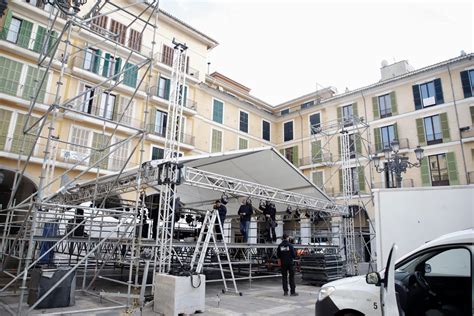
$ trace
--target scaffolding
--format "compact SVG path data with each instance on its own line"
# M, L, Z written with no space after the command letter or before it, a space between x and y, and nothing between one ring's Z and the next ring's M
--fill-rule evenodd
M173 265L187 263L197 243L174 240L175 214L177 190L180 185L187 185L221 192L235 196L243 196L280 203L306 212L308 218L340 217L348 214L348 209L331 201L188 167L182 167L178 158L182 136L183 106L187 46L182 43L174 42L171 94L169 98L164 160L147 162L144 157L145 139L151 131L148 124L153 85L152 76L158 54L155 50L158 22L158 1L134 2L124 6L119 6L108 0L96 2L87 7L76 1L68 2L56 0L50 4L48 29L40 50L34 88L23 129L23 139L10 200L7 206L0 211L2 240L0 253L2 278L6 278L0 289L0 298L13 295L19 299L15 314L21 315L30 313L68 278L72 276L80 280L77 287L86 296L98 297L111 303L103 309L143 308L146 295L153 286L148 280L148 272L168 273ZM239 262L231 264L239 272L237 280L274 276L278 274L258 274L263 266L268 271L267 262L260 258L274 258L274 245L241 245L230 242L228 246L231 257ZM128 17L130 27L135 25L143 33L152 34L151 47L139 51L124 45L120 38L121 34L104 28L100 22L101 18L118 13ZM67 272L40 297L29 305L25 303L30 275L40 264L67 268ZM61 123L69 120L86 121L91 119L98 120L102 123L102 132L92 146L61 138L57 129ZM35 148L41 148L43 155L38 190L23 201L16 201L15 197L28 168L31 164ZM90 58L96 59L93 68L104 64L103 75L96 83L82 86L80 92L69 98L63 98L69 80L81 78L81 71L74 73L71 69L83 67ZM127 93L131 95L118 114L108 112L107 105L117 92L123 91L122 85L126 73L137 71L137 85ZM157 238L151 239L145 229L150 208L146 199L150 192L159 192ZM126 116L137 95L144 95L144 121L138 121ZM92 288L97 280L104 280L125 287L126 293L93 292ZM55 77L55 93L44 102L40 102L39 97L48 77ZM105 45L113 50L113 56L121 56L122 62L91 53L90 47ZM115 164L115 172L106 176L104 163L126 148L126 156ZM323 251L333 245L308 245L295 247L304 251ZM73 40L72 32L86 36L88 43L85 47ZM204 216L206 210L186 210L195 218ZM69 164L60 167L57 160L60 155L67 155ZM121 138L116 135L126 128L129 136ZM139 164L134 168L128 168L135 157ZM26 138L33 140L34 146L27 146ZM135 66L130 66L131 59L137 61ZM120 278L115 275L116 269L120 269ZM39 118L32 114L42 112ZM75 312L88 312L77 308ZM115 299L126 298L126 302Z
M311 172L316 171L318 166L328 167L329 177L324 177L323 190L329 192L329 184L334 178L338 177L340 188L339 196L345 209L345 215L339 218L333 216L332 221L333 234L340 234L340 249L346 261L347 275L359 275L359 263L367 261L369 271L374 268L375 258L371 244L375 237L373 223L367 212L368 207L373 205L373 199L371 191L370 169L368 168L370 161L369 157L371 149L370 144L369 126L362 117L352 115L323 123L311 126L311 140L312 144L311 161ZM337 143L338 155L333 154L333 143ZM368 253L368 260L362 260L363 255ZM362 186L366 187L366 192L361 191ZM365 170L369 169L369 177ZM336 196L333 191L331 195Z

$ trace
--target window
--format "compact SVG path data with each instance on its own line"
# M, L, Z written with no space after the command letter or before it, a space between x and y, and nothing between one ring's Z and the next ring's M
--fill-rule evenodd
M130 63L126 63L124 73L124 77L123 84L124 84L130 87L135 88L136 86L138 74L138 67L135 65Z
M223 135L222 131L212 129L211 142L211 153L217 152L221 152L222 150L222 143Z
M223 124L223 109L224 103L218 100L214 99L213 102L213 121Z
M344 122L344 126L349 126L353 124L352 122L353 116L353 108L352 104L350 105L349 105L342 107L342 118Z
M432 186L440 186L449 185L449 178L447 162L445 154L439 154L437 155L433 155L428 157L428 161L430 170Z
M349 149L350 159L352 159L356 157L356 134L350 134L349 137Z
M388 167L388 165L385 161L384 166L385 164L384 172L385 188L395 188L397 187L396 180L394 172L390 171Z
M112 19L111 18L110 28L110 32L113 33L113 39L122 44L125 44L127 28L126 25Z
M128 43L128 47L137 51L140 51L141 49L141 45L142 37L141 33L135 30L131 29L130 30L129 39Z
M357 167L354 167L350 168L351 186L351 191L353 194L357 194L359 191L359 176L358 169Z
M423 119L427 144L430 145L440 143L444 142L443 141L443 136L441 127L440 116L436 115L434 116L427 117Z
M390 94L385 94L387 95L380 96L378 97L378 101L380 113L380 116L381 118L388 117L392 115L392 107Z
M173 64L173 58L174 52L173 48L170 47L166 45L163 45L162 58L162 63L163 63L171 67Z
M105 55L104 65L103 74L104 77L110 77L114 75L116 71L115 69L116 67L116 63L118 62L118 58L115 57L107 53Z
M321 126L320 113L316 113L309 116L310 126L310 134L313 135L319 133L319 130Z
M462 85L464 96L465 98L472 97L474 93L474 69L470 69L470 70L460 72Z
M182 100L182 106L186 107L187 102L188 88L187 86L184 86L184 92L183 90L183 86L181 86L180 88L179 95L179 99L178 101L180 104Z
M239 150L248 149L248 140L243 138L240 138L239 136Z
M85 84L83 92L84 91L88 91L84 94L82 102L80 106L80 111L91 114L93 113L94 98L95 90L89 90L93 87L86 85Z
M463 248L455 248L446 250L428 259L425 263L429 265L431 271L426 273L426 277L470 277L471 271L471 254L467 249Z
M86 155L89 153L89 148L86 148L89 146L90 130L85 129L74 126L73 125L71 129L70 144L70 150L79 153ZM75 159L80 161L80 156L79 159Z
M295 165L297 165L298 161L298 147L296 146L293 147L285 148L283 153L284 153L285 158L291 162Z
M432 106L438 104L444 103L444 99L442 90L441 81L440 79L435 79L435 80L418 85L413 85L413 92L415 107L416 110L426 107Z
M300 109L301 107L301 110L308 108L313 105L314 105L314 100L306 102L302 104L301 103Z
M92 23L91 29L101 34L105 34L107 29L108 20L108 16L106 15L102 15L102 16L93 18Z
M155 119L154 132L160 136L164 137L166 136L167 118L167 113L159 110L156 110Z
M262 138L267 141L270 141L270 122L263 120L262 121Z
M98 116L111 120L113 117L114 110L116 97L115 95L106 92L102 93Z
M96 49L88 47L85 52L83 68L86 70L91 71L95 73L98 73L99 71L101 55L100 51Z
M0 92L12 95L17 95L18 87L19 87L20 77L22 72L23 64L19 62L14 61L1 56L0 57Z
M12 17L8 31L7 35L6 40L11 42L13 43L17 43L22 22L23 21L15 17Z
M124 139L114 136L112 139L112 144L114 144L111 149L111 153L109 159L109 163L110 169L115 170L120 170L126 162L129 155L129 144L128 142L124 142Z
M117 114L117 120L120 120L121 123L128 124L132 124L132 120L134 103L132 99L122 96L119 99L118 109Z
M280 112L281 116L285 115L290 113L290 110L289 109L285 109Z
M154 160L159 159L163 159L164 157L164 149L156 147L152 147L152 155L151 159Z
M381 140L381 148L382 150L386 148L391 146L391 142L396 138L395 133L394 125L391 125L383 127L380 128Z
M249 124L248 117L248 113L241 111L239 111L240 113L239 127L240 131L247 133L248 133L248 122Z
M166 78L160 76L158 80L158 97L168 100L169 99L170 91L170 79Z
M284 123L284 141L289 141L293 140L293 121L289 121L289 122Z
M312 181L318 188L322 188L324 183L323 171L316 171L312 173Z

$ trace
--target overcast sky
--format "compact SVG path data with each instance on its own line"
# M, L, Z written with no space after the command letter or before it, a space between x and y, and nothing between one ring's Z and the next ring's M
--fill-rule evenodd
M416 69L457 56L464 50L468 53L473 51L473 1L427 1L421 0L375 1L305 0L160 0L160 7L213 38L221 43L210 53L211 71L217 71L251 88L251 94L271 104L276 105L315 90L317 86L335 86L341 93L347 88L354 89L376 82L380 79L380 64L385 58L389 63L406 59Z

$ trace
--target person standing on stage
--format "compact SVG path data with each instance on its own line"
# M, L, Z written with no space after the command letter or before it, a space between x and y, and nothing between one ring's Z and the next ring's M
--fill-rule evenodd
M251 216L253 212L251 201L250 199L242 199L242 204L239 209L238 212L239 217L240 215L240 232L242 233L243 237L243 242L247 244L248 238L249 228L250 226Z

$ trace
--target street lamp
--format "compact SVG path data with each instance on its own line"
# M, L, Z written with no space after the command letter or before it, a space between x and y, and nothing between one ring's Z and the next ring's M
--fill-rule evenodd
M416 156L417 162L415 163L408 161L408 157L405 157L399 154L400 147L398 140L394 139L391 143L389 147L386 147L383 151L386 163L385 167L380 167L380 159L377 155L373 155L371 159L374 163L375 168L378 173L389 171L395 173L396 177L397 188L401 188L402 177L402 173L406 172L407 168L417 167L421 167L421 162L423 158L424 150L418 146L414 151Z

